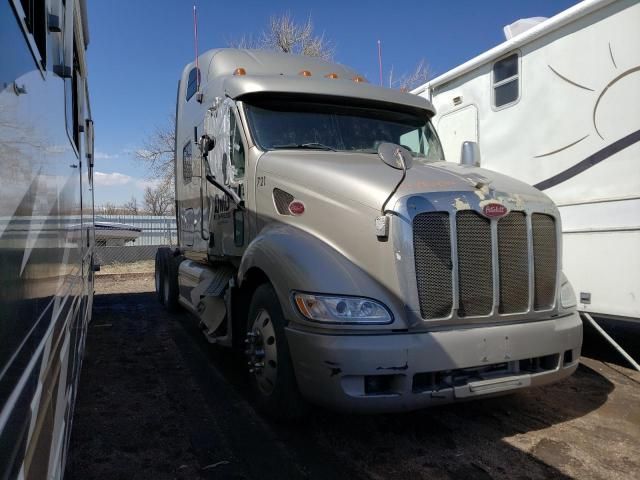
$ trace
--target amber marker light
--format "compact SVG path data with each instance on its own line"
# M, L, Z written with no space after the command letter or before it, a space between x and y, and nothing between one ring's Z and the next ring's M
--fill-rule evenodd
M366 83L366 79L363 77L359 75L356 75L352 80L357 83Z
M309 71L307 70L303 70L299 72L299 75L306 77L311 77L312 75L313 74Z
M233 73L234 76L242 76L246 75L246 71L244 68L240 67L239 67L235 69Z
M311 314L308 309L306 304L305 303L304 299L299 296L295 296L295 301L300 311L304 316L308 318L312 318ZM312 307L313 305L313 300L308 300L311 304Z
M333 72L326 75L325 74L325 78L334 79L338 79L339 77L337 73L333 73Z

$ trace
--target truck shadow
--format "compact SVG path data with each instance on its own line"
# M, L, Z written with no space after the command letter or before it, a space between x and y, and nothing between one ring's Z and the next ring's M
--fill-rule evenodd
M234 445L237 465L286 462L291 461L305 475L318 478L403 478L408 476L421 478L568 478L563 467L581 465L581 460L572 455L571 444L576 428L566 429L562 424L586 416L603 405L614 388L613 383L583 364L572 377L555 384L506 396L398 414L359 415L341 414L314 407L302 421L289 424L278 423L260 415L251 407L248 382L242 357L208 343L199 330L196 319L186 312L168 314L158 303L153 292L108 294L97 296L94 322L89 335L108 334L118 346L118 355L149 364L144 368L123 368L109 362L99 363L99 370L91 371L91 360L84 365L81 383L93 378L109 378L110 383L121 383L121 391L128 391L127 402L136 402L146 411L145 388L132 389L127 386L145 381L155 384L157 376L168 390L168 402L154 400L158 425L170 422L174 415L171 411L162 411L161 405L172 405L185 417L194 421L180 426L188 437L202 439L220 434ZM271 439L287 451L282 458L267 460L255 448L266 438ZM148 348L150 357L140 357L138 342L153 335L173 344L172 348ZM129 415L110 417L110 429L129 428ZM99 426L87 418L82 420L90 427L91 437L100 438ZM176 372L155 369L153 365L180 365ZM275 471L265 477L247 472L249 478L278 478ZM93 396L81 395L80 402L96 402ZM88 404L80 407L80 411L91 412L95 410ZM90 458L85 458L86 469L95 469ZM195 385L185 390L175 382ZM179 351L178 357L168 357L170 350ZM197 389L203 397L190 397ZM121 368L115 373L109 375L109 368ZM203 450L202 459L208 458L209 450ZM107 358L109 353L105 350L100 358ZM118 387L110 384L108 388L118 391Z

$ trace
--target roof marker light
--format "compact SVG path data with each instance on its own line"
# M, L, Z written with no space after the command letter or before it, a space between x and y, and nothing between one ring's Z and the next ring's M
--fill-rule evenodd
M303 70L299 72L299 75L306 77L311 77L312 75L313 74L309 71L307 70Z
M240 67L239 67L235 69L233 73L234 76L241 76L246 75L246 71L244 68Z
M357 75L351 79L357 83L366 83L367 81L365 78L359 75Z
M334 79L338 79L339 77L337 73L336 73L333 72L326 75L325 74L325 78Z

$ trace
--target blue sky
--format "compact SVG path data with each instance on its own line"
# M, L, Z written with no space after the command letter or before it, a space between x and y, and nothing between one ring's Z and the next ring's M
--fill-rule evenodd
M383 70L386 78L391 67L397 75L411 71L423 57L436 76L504 41L502 27L520 18L536 16L551 16L575 4L577 0L502 0L418 1L410 0L377 2L324 0L320 2L273 0L222 1L198 0L199 34L199 51L226 46L229 40L261 32L266 26L270 16L288 12L301 23L310 15L317 33L322 33L335 45L335 61L354 67L372 82L378 82L377 39L382 41ZM178 77L183 68L194 56L192 8L194 0L88 0L88 10L91 41L88 52L89 83L92 111L96 127L96 203L121 203L134 196L141 200L144 187L149 184L149 172L132 155L155 128L166 124L174 111Z

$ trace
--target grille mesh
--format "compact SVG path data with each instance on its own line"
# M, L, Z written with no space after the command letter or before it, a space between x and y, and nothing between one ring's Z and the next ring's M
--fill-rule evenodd
M426 319L445 317L451 313L452 307L452 271L450 225L449 216L446 212L421 213L413 219L413 233L415 265L420 308L422 317Z
M532 214L532 223L534 258L534 310L544 310L552 307L554 303L556 286L557 252L557 244L555 222L552 216L541 214Z
M273 188L273 194L274 202L277 210L279 214L284 215L291 215L291 214L288 208L289 204L294 200L294 196L278 188Z
M528 245L526 218L524 212L512 212L498 221L498 240L500 297L499 312L504 314L522 312L527 311L529 298L528 294L529 288Z
M490 221L473 211L463 211L456 214L457 229L458 264L459 286L459 312L460 317L486 315L491 312L493 303L493 283L491 237L491 230Z

